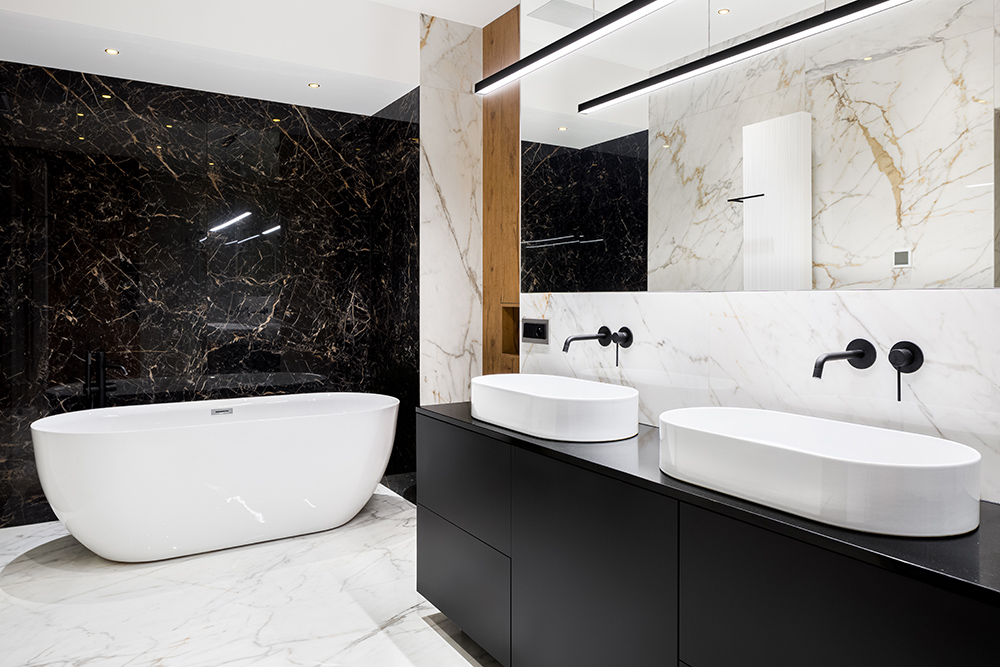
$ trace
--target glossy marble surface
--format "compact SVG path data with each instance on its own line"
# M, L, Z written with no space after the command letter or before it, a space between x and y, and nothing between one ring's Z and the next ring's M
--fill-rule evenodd
M1000 606L1000 505L984 502L980 505L980 528L966 535L944 538L905 538L870 534L829 526L670 478L659 470L659 437L657 429L641 425L638 437L623 441L602 443L569 443L535 438L472 420L468 403L419 407L422 413L526 449L575 464L712 511L869 563L996 606Z
M647 132L644 131L583 149L522 142L521 266L521 288L523 292L628 291L645 291L646 284L647 177Z
M649 290L742 290L742 207L726 200L742 193L742 126L803 110L813 115L813 284L816 289L994 287L994 171L995 41L993 0L913 0L907 4L667 88L650 96ZM893 269L891 252L911 249L913 268Z
M482 29L422 14L421 18L420 155L420 240L419 244L420 324L420 404L467 400L471 378L482 373L482 100L472 90L482 73Z
M122 564L105 561L83 548L57 522L0 529L0 665L13 667L65 664L200 666L205 665L349 665L460 667L497 664L461 636L449 621L415 592L416 507L381 487L355 519L336 530L149 564Z
M0 63L0 168L0 369L0 526L51 519L37 484L26 425L47 413L80 407L73 397L48 390L81 382L87 350L100 349L127 368L129 378L111 404L187 400L305 390L368 390L392 394L404 400L394 470L415 468L412 414L418 384L417 187L419 175L418 96L415 90L373 118L11 63ZM224 229L208 230L245 213L251 214ZM289 387L290 376L320 381Z
M671 408L701 406L754 407L846 421L941 437L971 446L982 454L982 498L1000 502L1000 357L996 352L996 331L1000 329L1000 289L972 290L856 290L777 292L596 294L521 294L520 317L549 319L551 345L521 344L521 371L589 378L637 387L640 394L640 422L653 425L660 413ZM811 377L814 362L821 353L843 350L849 341L860 336L874 343L878 354L875 366L861 371L842 361L828 364L821 380ZM605 325L632 329L634 345L619 352L620 366L615 366L614 350L589 342L575 343L565 355L560 344L568 336ZM926 361L920 371L901 377L902 401L896 402L896 373L886 359L892 344L907 339L923 349Z

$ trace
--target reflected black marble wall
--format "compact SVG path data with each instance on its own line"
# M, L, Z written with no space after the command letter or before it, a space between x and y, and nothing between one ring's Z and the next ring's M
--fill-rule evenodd
M128 380L117 379L108 401L113 405L308 391L377 391L401 398L399 430L389 472L414 470L413 408L418 400L418 313L417 254L419 170L417 90L373 117L348 114L0 62L0 219L3 271L0 277L0 527L53 519L38 483L30 441L29 423L49 413L83 408L82 383L87 350L102 350L129 370ZM237 222L214 232L211 228L248 213Z
M521 292L645 291L646 285L648 146L645 131L582 149L575 149L522 141Z

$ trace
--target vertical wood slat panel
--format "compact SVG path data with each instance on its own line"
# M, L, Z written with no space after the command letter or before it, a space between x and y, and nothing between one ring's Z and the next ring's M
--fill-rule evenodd
M503 306L517 306L519 301L520 191L520 138L519 131L520 97L519 83L513 83L483 98L483 267L483 374L519 372L519 356L503 353ZM520 57L519 34L519 7L515 7L483 29L483 65L485 77L517 61Z

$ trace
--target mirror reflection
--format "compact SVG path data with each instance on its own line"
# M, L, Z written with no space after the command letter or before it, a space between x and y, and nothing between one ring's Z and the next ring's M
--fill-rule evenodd
M994 204L994 4L988 0L916 0L593 114L576 114L578 103L841 5L844 0L678 0L666 8L522 79L522 291L584 291L796 289L964 288L997 286ZM522 4L522 57L625 2L621 0L525 0ZM804 278L795 286L763 286L747 279L754 266L790 263L790 253L777 246L791 231L761 238L746 221L755 214L767 222L790 216L806 243ZM753 127L808 113L808 160L789 183L766 185L772 196L752 190L790 170L785 159L772 156L779 144L801 140L779 132L752 150L746 137ZM810 189L801 214L789 215L787 192ZM765 197L734 201L759 193Z

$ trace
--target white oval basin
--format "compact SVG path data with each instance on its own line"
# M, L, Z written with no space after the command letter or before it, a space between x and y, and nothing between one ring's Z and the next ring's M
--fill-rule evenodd
M672 410L660 414L660 470L672 477L821 522L862 531L892 535L926 537L956 535L973 530L979 525L980 475L980 454L968 446L934 437L774 411L739 408L709 407Z
M560 376L524 374L499 374L473 378L471 388L472 418L540 438L580 442L591 442L616 440L634 437L638 432L638 392L632 388Z

